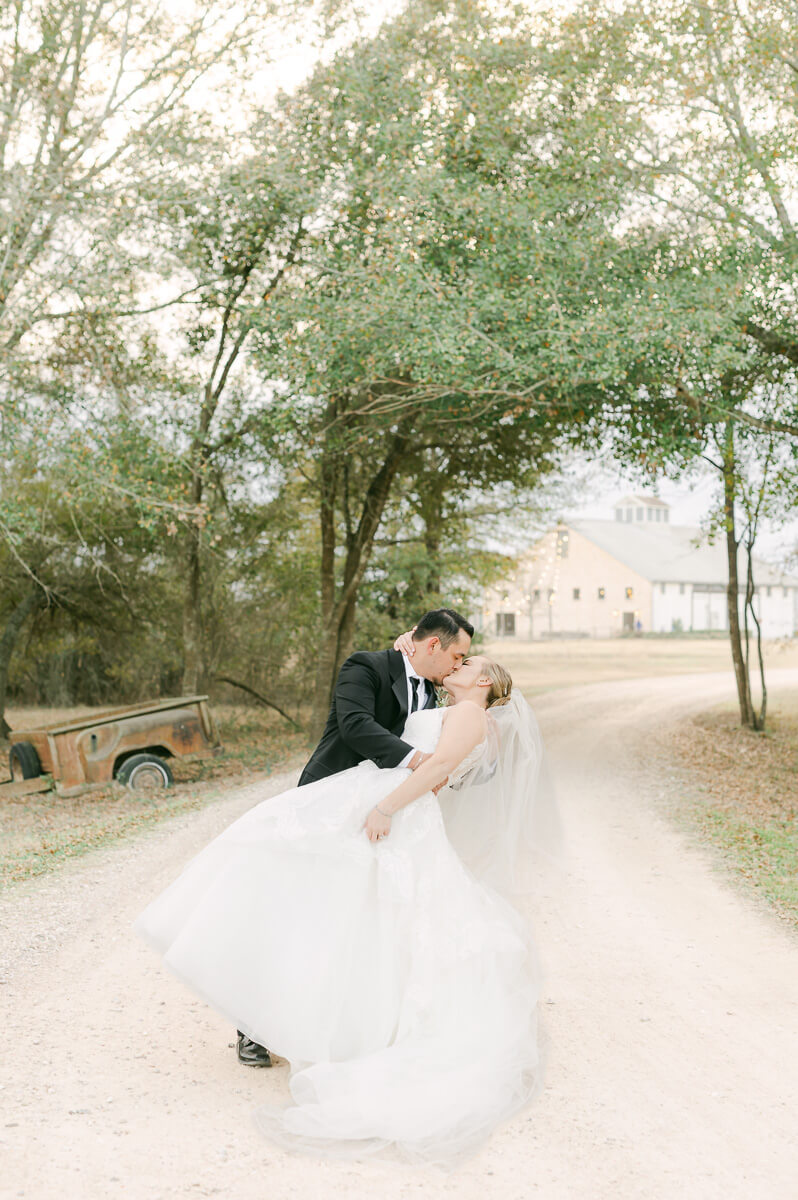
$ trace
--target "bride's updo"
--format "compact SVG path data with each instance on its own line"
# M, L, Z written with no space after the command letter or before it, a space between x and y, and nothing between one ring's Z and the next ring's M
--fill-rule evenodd
M508 671L499 664L489 659L484 659L484 674L491 679L492 685L488 694L487 709L508 704L512 688L512 679Z

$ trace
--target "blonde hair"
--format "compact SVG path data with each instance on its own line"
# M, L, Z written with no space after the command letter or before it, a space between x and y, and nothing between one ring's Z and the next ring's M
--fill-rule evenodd
M492 660L484 659L484 674L491 679L491 685L487 701L487 708L502 706L508 704L513 684L511 675L503 666Z

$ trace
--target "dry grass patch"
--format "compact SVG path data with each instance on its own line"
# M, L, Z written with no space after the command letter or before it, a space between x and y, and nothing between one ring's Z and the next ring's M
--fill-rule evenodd
M530 642L513 639L487 641L484 651L509 669L517 686L530 696L559 688L620 680L733 670L728 635L719 634L711 636L665 636L621 637L609 639L558 639ZM766 642L765 651L767 669L798 667L798 639Z
M736 708L731 705L718 706L675 727L668 739L668 748L676 763L689 773L696 799L691 803L688 816L708 841L721 849L727 863L738 877L770 901L782 917L798 924L798 696L780 696L774 702L765 734L757 734L740 726Z
M231 705L212 706L225 749L224 755L192 763L172 759L175 787L151 793L134 793L119 784L68 799L51 792L0 801L0 885L5 886L52 870L70 858L119 839L143 827L187 811L198 809L219 796L225 787L238 787L281 770L298 769L307 758L306 735L293 730L275 713ZM10 713L11 726L19 728L84 715L91 709L36 710Z

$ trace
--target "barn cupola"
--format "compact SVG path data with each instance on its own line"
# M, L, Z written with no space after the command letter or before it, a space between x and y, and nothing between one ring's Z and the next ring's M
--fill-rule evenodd
M621 499L613 505L616 521L640 524L660 523L669 521L669 504L655 497L644 495L630 495Z

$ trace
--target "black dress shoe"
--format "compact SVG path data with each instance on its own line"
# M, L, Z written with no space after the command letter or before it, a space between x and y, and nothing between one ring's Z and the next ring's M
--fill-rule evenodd
M237 1048L237 1057L242 1064L254 1067L269 1067L273 1065L270 1053L268 1049L248 1037L240 1031L236 1031L238 1035Z

